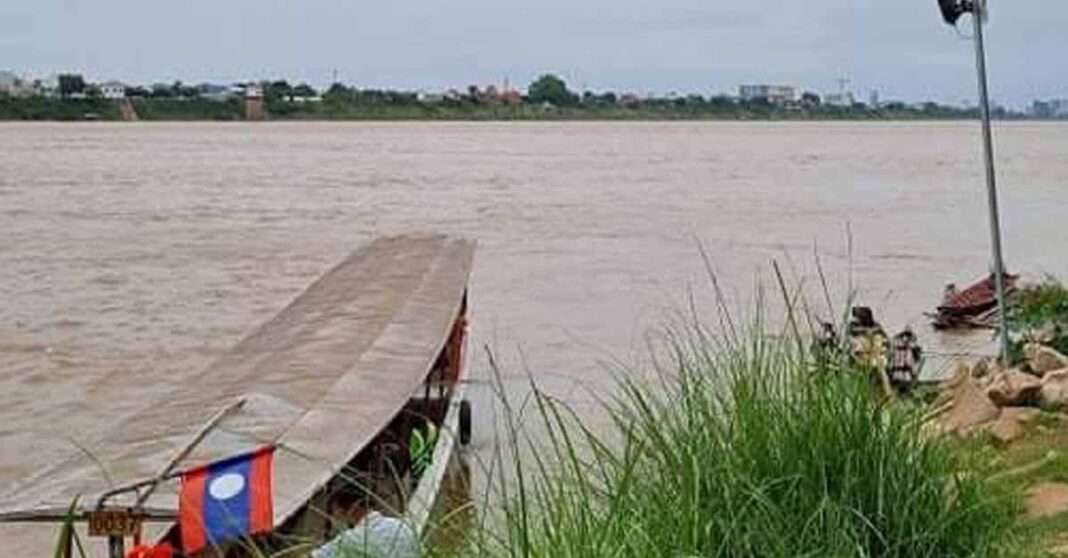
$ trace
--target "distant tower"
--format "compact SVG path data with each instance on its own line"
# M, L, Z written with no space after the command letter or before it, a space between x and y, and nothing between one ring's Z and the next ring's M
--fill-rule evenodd
M871 108L876 109L880 108L880 98L878 90L873 89L870 93L870 104L869 102Z
M264 105L263 90L259 85L251 84L246 88L245 93L246 120L253 121L264 120Z

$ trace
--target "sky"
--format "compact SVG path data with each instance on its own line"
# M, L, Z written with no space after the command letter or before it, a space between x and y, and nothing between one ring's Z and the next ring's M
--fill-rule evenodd
M821 93L838 91L842 78L865 101L875 89L883 100L974 102L976 89L970 23L962 20L959 31L943 24L933 0L463 0L8 0L0 0L0 68L35 77L76 70L95 80L116 79L131 83L229 81L280 78L326 86L336 69L340 81L358 86L432 90L504 82L523 88L540 73L556 73L567 80L572 89L644 93L735 93L740 83L782 83ZM1035 98L1068 97L1068 0L991 0L991 17L987 32L992 97L1007 106L1023 106Z

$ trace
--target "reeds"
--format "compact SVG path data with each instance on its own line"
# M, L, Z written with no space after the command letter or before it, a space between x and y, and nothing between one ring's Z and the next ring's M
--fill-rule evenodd
M640 381L640 370L621 376L618 394L605 406L613 421L609 431L592 431L560 401L535 389L523 410L505 404L505 428L509 436L490 475L500 509L486 512L497 518L472 531L463 549L433 554L517 558L573 558L870 556L875 557L965 557L1010 556L1022 553L1012 499L985 475L966 447L924 433L918 408L887 401L865 373L852 368L847 358L817 354L795 335L766 336L758 322L749 332L718 336L694 325L668 335L653 381ZM534 425L520 423L519 415L536 417Z

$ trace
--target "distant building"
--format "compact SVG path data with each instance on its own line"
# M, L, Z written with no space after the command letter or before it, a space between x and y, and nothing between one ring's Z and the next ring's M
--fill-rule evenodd
M50 98L58 97L59 91L59 85L58 76L53 75L41 80L35 81L34 86L34 93L39 96Z
M32 85L12 72L4 71L0 71L0 94L4 94L12 96L26 96L34 94Z
M514 105L522 103L523 98L522 94L518 90L512 89L506 89L500 96L500 101L504 104L510 105Z
M99 90L102 98L111 100L126 99L126 85L117 81L108 81L98 85Z
M246 113L246 120L255 121L264 120L265 116L264 105L264 94L262 86L251 84L245 88L244 93Z
M880 109L881 105L880 95L878 90L872 90L870 93L869 102L869 106L873 109Z
M1055 100L1038 101L1034 101L1031 111L1031 115L1037 118L1068 118L1068 99L1053 99Z
M300 104L311 103L319 103L323 101L323 98L319 95L291 95L288 97L288 101L294 103Z
M421 90L416 93L417 102L433 104L436 103L440 103L444 101L446 97L444 93L433 92Z
M243 95L243 90L238 90L231 86L213 84L209 83L202 83L198 88L200 96L206 100L219 102L228 100Z
M797 96L797 92L796 88L789 86L758 84L751 85L741 85L739 88L739 98L743 101L765 101L774 104L783 104L795 101Z
M823 104L825 105L839 107L851 107L855 102L855 98L852 92L839 92L837 93L833 93L825 94L823 98Z

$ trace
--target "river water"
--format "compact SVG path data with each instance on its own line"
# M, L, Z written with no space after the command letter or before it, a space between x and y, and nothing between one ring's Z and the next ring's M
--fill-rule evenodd
M368 123L136 124L0 124L0 490L92 437L219 355L350 251L376 235L435 230L479 239L472 287L475 339L501 356L506 382L525 383L528 375L583 410L611 382L609 368L646 355L646 335L694 299L700 312L711 308L711 290L697 244L701 241L735 311L743 316L758 282L771 286L772 260L805 286L814 308L825 308L815 275L817 258L826 270L835 302L843 302L850 283L890 330L912 325L932 352L987 351L988 334L949 338L930 333L922 314L938 301L943 283L973 281L988 270L988 231L976 124L966 123ZM1067 275L1068 124L1013 123L996 126L1007 261L1013 272ZM0 544L11 556L49 553L51 529L1 527ZM489 436L476 433L477 451L488 452ZM487 377L485 358L477 358L475 373ZM476 406L490 396L475 386Z

